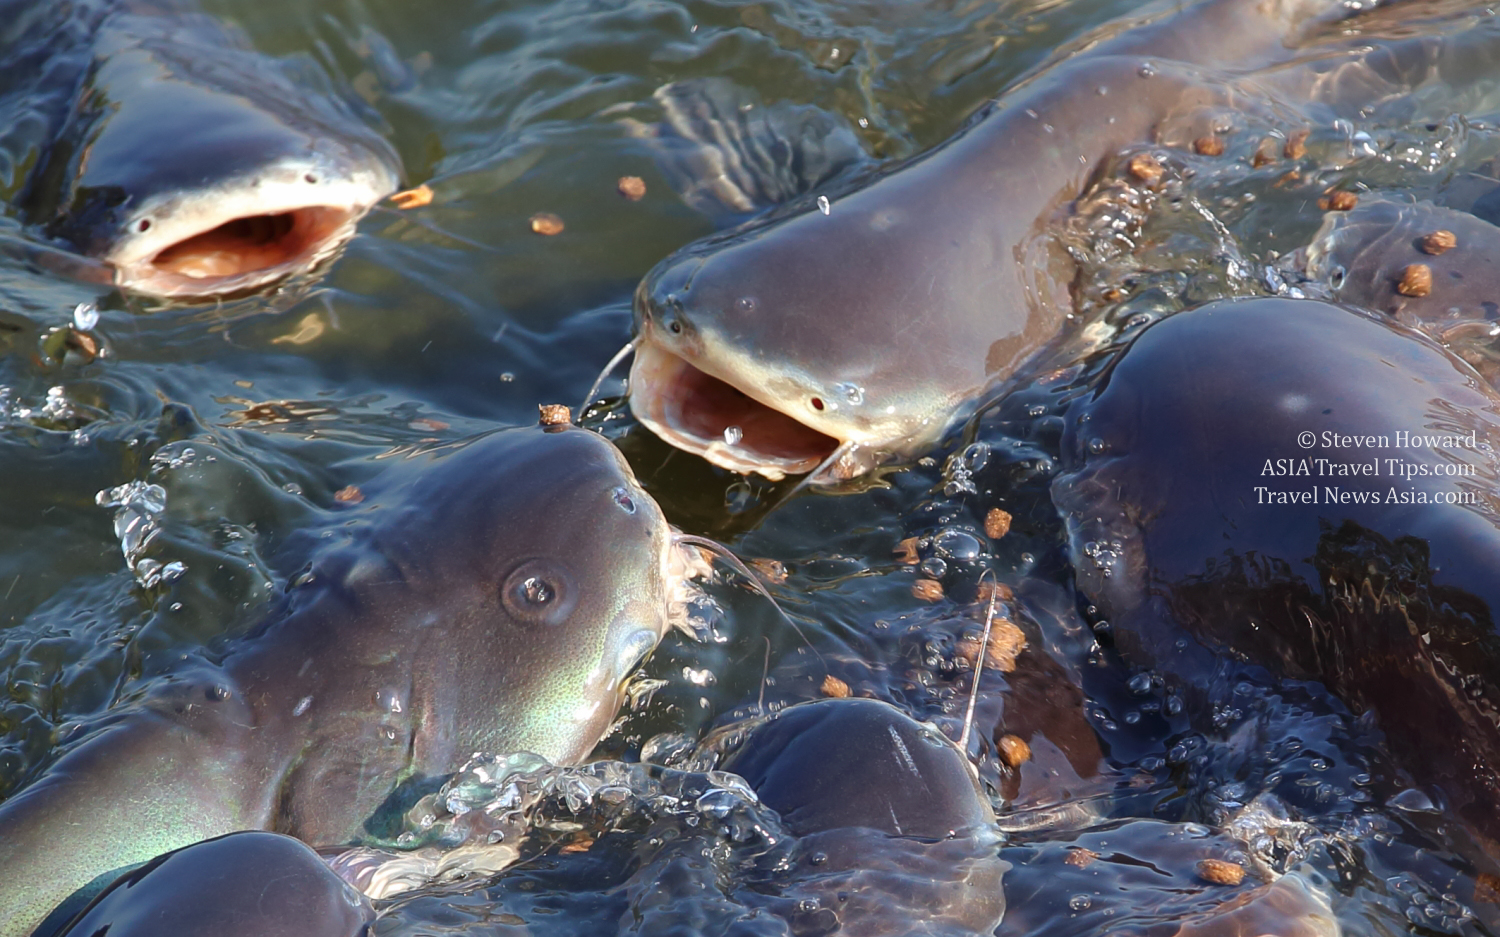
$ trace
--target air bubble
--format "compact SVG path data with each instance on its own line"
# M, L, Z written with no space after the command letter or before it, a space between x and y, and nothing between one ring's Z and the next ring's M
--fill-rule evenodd
M75 328L81 331L90 331L98 324L100 316L97 306L92 302L77 304L73 311L73 321Z
M724 429L722 435L725 444L731 446L737 445L743 437L743 432L740 427L731 425Z

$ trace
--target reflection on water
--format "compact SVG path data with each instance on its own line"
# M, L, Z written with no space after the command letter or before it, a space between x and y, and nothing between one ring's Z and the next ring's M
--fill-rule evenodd
M300 562L296 538L344 488L378 472L375 456L535 418L538 402L576 402L629 333L631 292L651 265L713 225L678 199L651 149L617 117L660 114L652 92L666 83L721 75L764 101L815 105L843 118L872 158L903 158L946 139L975 108L1059 47L1135 4L1089 0L1046 2L592 2L207 0L206 9L240 23L264 52L313 56L377 111L409 174L436 194L428 207L377 210L326 279L220 305L159 308L65 276L8 209L0 219L0 796L24 782L75 730L183 654L243 630ZM1061 524L1046 492L1057 470L1062 410L1080 375L1063 369L1014 396L976 431L878 484L832 498L715 470L645 434L619 405L593 411L677 525L727 539L742 557L777 560L786 577L770 587L806 636L794 632L763 599L728 582L712 587L703 642L670 637L646 668L650 681L600 753L632 761L647 747L683 786L714 766L694 748L714 724L841 691L891 700L958 736L984 614L979 573L991 568L1007 586L1000 611L1027 639L1011 670L987 670L976 717L982 772L1006 831L1007 934L1483 933L1495 922L1460 835L1384 754L1379 730L1313 685L1278 685L1249 667L1206 720L1158 679L1128 672L1078 616L1069 597ZM1164 165L1165 185L1145 191L1124 156L1104 174L1064 234L1083 264L1074 355L1193 302L1286 287L1280 256L1313 239L1322 214L1309 208L1327 188L1375 186L1425 199L1486 177L1500 141L1490 121L1497 71L1477 52L1459 84L1419 76L1368 111L1297 107L1298 80L1266 78L1280 111L1313 127L1295 180L1284 161L1256 162L1253 141L1226 160L1179 152ZM481 889L447 885L391 900L378 934L828 932L823 916L756 912L786 874L769 844L776 823L747 800L716 812L649 808L665 781L622 766L613 812L556 798L542 805L520 864ZM0 192L11 198L37 155L25 100L1 99ZM1480 52L1494 43L1492 19L1438 3L1407 42L1451 34ZM100 304L93 351L45 343L86 301ZM1232 861L1250 872L1239 886L1212 884L1199 873L1202 859ZM1003 539L982 537L987 512L998 504L1013 518ZM1031 758L1010 765L1000 751L1007 736L1027 740ZM538 211L565 219L553 238L531 232ZM644 198L620 197L622 176L644 180ZM913 596L918 579L941 584L936 603ZM1323 88L1359 77L1328 73Z

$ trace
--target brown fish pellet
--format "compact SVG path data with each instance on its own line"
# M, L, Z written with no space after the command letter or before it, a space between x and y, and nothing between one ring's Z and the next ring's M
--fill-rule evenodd
M1402 295L1410 297L1424 297L1430 295L1432 288L1432 270L1427 264L1410 264L1404 268L1396 287L1396 291Z
M1000 508L991 508L986 515L984 525L986 535L992 539L1001 539L1009 532L1012 521L1012 515Z
M1475 878L1474 901L1493 904L1500 904L1500 877L1490 873L1480 873Z
M1162 165L1154 156L1146 153L1138 153L1129 160L1127 166L1128 170L1136 179L1149 185L1153 185L1162 178L1164 171Z
M932 579L919 579L914 582L911 591L913 596L926 602L936 602L944 598L944 591L940 582Z
M1026 646L1025 636L1021 629L1006 619L996 618L992 624L985 654L985 665L1009 674L1014 671L1016 660ZM971 665L977 664L981 633L970 634L961 639L956 646L956 653Z
M847 683L841 679L830 674L824 677L820 689L824 697L833 698L848 698L850 694L850 689Z
M1246 874L1246 870L1239 864L1219 859L1204 859L1197 863L1196 870L1199 877L1213 884L1236 886L1242 882Z
M1330 190L1318 202L1319 208L1326 211L1330 210L1337 211L1350 211L1358 204L1358 198L1355 193L1345 190Z
M997 746L1001 760L1010 768L1015 769L1032 758L1032 754L1028 743L1016 735L1007 734L998 739Z
M893 555L897 561L903 565L915 565L919 562L918 549L918 538L910 537L899 542L893 550Z
M428 185L423 184L414 188L395 193L388 198L397 209L407 210L428 205L433 201L434 192Z
M772 584L780 584L785 582L787 578L787 572L783 563L774 559L764 558L754 558L747 561L748 565L764 580Z
M1268 137L1261 140L1252 157L1251 162L1252 168L1259 168L1277 161L1276 142L1275 137Z
M1014 592L1008 585L986 579L979 583L975 601L979 604L987 606L992 597L998 602L1007 602L1014 598Z
M1306 153L1306 141L1312 131L1306 127L1291 134L1288 138L1283 148L1283 155L1289 159L1301 159Z
M1437 256L1457 246L1456 236L1453 232L1446 230L1438 230L1424 236L1420 242L1420 248L1425 254Z
M1213 157L1222 155L1225 150L1225 146L1221 138L1216 135L1208 135L1196 139L1193 143L1193 149L1197 154Z
M563 425L571 422L571 411L568 406L559 404L541 404L539 408L539 421L542 426Z
M1074 867L1082 869L1086 868L1099 858L1100 853L1081 847L1071 847L1064 858L1064 862Z
M644 197L647 191L645 181L639 176L623 176L618 180L617 188L621 195L632 201L637 201Z
M353 485L349 485L335 492L334 497L335 501L342 503L351 503L356 504L364 501L364 496L360 488Z
M565 227L563 220L556 214L544 212L531 215L530 223L531 231L546 236L553 236L561 233Z

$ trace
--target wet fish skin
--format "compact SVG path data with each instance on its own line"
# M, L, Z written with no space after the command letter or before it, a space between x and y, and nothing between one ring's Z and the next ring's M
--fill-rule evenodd
M98 878L190 843L238 830L273 829L319 845L341 843L380 833L426 785L451 773L474 751L532 751L561 764L581 759L610 725L619 706L622 682L668 628L667 564L670 529L611 444L575 426L500 431L464 446L393 464L341 530L353 531L349 544L326 549L262 626L234 645L221 665L192 663L107 717L33 782L0 806L0 936L24 937L60 903Z
M1500 675L1495 609L1500 609L1500 463L1500 397L1458 360L1416 333L1376 316L1314 301L1266 298L1210 304L1151 325L1088 386L1066 414L1063 473L1053 485L1054 500L1067 521L1078 586L1132 664L1161 671L1204 700L1229 691L1223 655L1253 662L1287 678L1320 680L1356 712L1374 711L1396 758L1420 783L1437 787L1490 855L1499 859ZM1337 464L1374 465L1373 475L1319 475L1318 457ZM1257 490L1312 492L1312 503L1268 503ZM1410 475L1388 463L1457 468L1472 475ZM1451 437L1449 441L1400 447L1397 432ZM1346 503L1328 490L1375 493L1375 503ZM1385 446L1329 445L1335 438L1386 438ZM1435 495L1471 494L1471 504L1431 503ZM1279 473L1307 458L1309 475ZM1430 503L1404 503L1401 493L1424 494Z
M294 838L259 831L234 833L189 846L158 858L117 880L61 932L58 937L86 937L105 932L116 937L156 937L163 934L213 934L222 937L364 937L376 918L368 900L328 869L317 854Z
M1046 240L1048 223L1082 191L1102 160L1131 144L1160 138L1162 125L1222 109L1264 108L1265 98L1227 83L1220 74L1290 59L1298 35L1347 11L1325 2L1212 0L1183 8L1167 5L1105 28L1061 60L1008 92L957 136L929 153L842 190L827 191L756 225L686 247L649 273L637 293L631 407L638 419L664 439L728 469L776 478L813 469L841 443L859 448L835 474L846 478L891 457L906 458L930 445L977 396L1014 373L1036 350L1055 336L1071 308L1072 261ZM1211 63L1213 74L1191 64Z
M114 266L118 284L137 293L192 298L253 290L318 265L352 236L354 222L396 187L402 167L391 145L365 123L313 62L258 55L239 31L212 17L171 5L118 2L79 3L76 10L36 12L31 28L10 42L8 52L19 64L0 73L0 93L31 101L50 123L40 158L17 201L26 216L43 234ZM25 80L23 65L48 45L46 31L62 26L82 48L59 50L50 81L71 86L69 97ZM246 221L247 230L230 242L203 246L197 259L172 258L172 246L235 220L282 216L278 223Z
M896 707L881 701L851 698L822 700L789 707L756 728L723 766L742 775L799 839L784 873L760 887L739 889L734 898L753 908L764 908L786 920L792 933L835 932L853 937L883 937L987 934L999 927L1007 908L1002 878L1010 866L999 855L1000 840L993 810L967 757L934 727L917 722Z
M651 370L665 352L835 440L855 442L868 452L908 456L933 442L964 404L1055 335L1070 307L1066 259L1050 250L1043 231L1051 217L1081 191L1101 158L1150 135L1159 123L1212 106L1255 106L1191 66L1160 62L1144 74L1140 57L1100 57L1064 63L998 103L988 115L943 147L856 190L830 196L828 215L815 209L688 247L654 269L642 283L636 302L637 358L633 369L631 407L640 421L679 446ZM735 460L732 454L715 453L710 459L729 468L777 476L811 469L821 458Z
M1406 203L1365 196L1351 212L1330 212L1310 246L1303 251L1303 272L1318 284L1328 284L1333 299L1361 308L1382 312L1404 325L1424 333L1472 365L1493 386L1500 386L1500 363L1494 351L1495 319L1500 309L1500 228L1473 214L1424 202ZM1430 271L1431 289L1424 295L1408 295L1399 288L1408 267L1422 265ZM1425 238L1442 230L1454 236L1454 246L1439 253L1421 246Z

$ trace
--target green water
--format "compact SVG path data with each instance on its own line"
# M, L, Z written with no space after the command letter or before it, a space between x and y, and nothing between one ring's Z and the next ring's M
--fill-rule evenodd
M651 92L667 82L719 74L772 101L816 104L849 120L872 156L899 159L946 140L974 111L1062 44L1135 6L1128 2L728 2L644 0L494 3L478 0L207 0L205 9L241 25L265 53L310 56L369 101L405 162L407 184L432 186L434 203L408 212L378 209L324 279L312 286L216 306L164 308L42 272L9 249L0 256L0 796L27 780L69 733L192 651L248 628L291 570L277 549L330 505L336 491L374 475L380 454L501 426L532 423L539 402L578 403L604 363L629 339L631 292L654 263L713 227L677 198L643 142L626 132L618 115L651 113ZM676 525L725 540L742 556L779 559L790 573L774 590L811 640L837 661L873 646L921 671L923 650L881 637L882 623L921 608L890 548L907 535L980 520L983 506L944 499L941 465L949 451L860 493L779 500L789 489L724 474L655 440L617 407L595 413ZM696 733L747 699L816 695L805 643L748 591L719 588L714 642L670 638L647 669L667 684L602 747L606 754L630 754L656 732ZM1052 455L1047 445L991 439L999 499L1016 518L1012 532L982 559L1009 582L1032 572L1060 584L1060 526L1046 494ZM163 485L167 508L132 572L98 493L137 481ZM1310 224L1266 179L1249 186L1265 198L1209 188L1255 250ZM98 302L103 358L52 360L42 353L43 339L83 302ZM1184 223L1178 295L1202 298L1227 292L1207 234ZM482 898L396 915L383 933L456 933L484 916ZM491 899L514 911L514 895L561 887L531 867L509 878ZM556 929L609 927L610 914L557 898ZM1400 905L1371 904L1367 925L1384 933L1408 927ZM182 574L143 585L139 560L183 564ZM29 244L14 215L0 216L0 249ZM555 212L567 227L554 238L531 233L529 218ZM1017 917L1038 933L1070 917L1060 910ZM618 178L643 177L648 194L632 202L615 192Z

